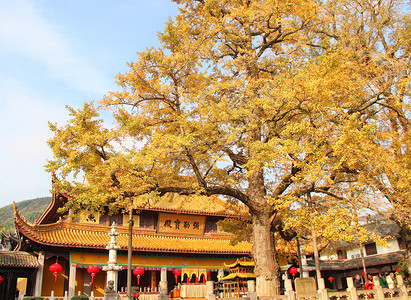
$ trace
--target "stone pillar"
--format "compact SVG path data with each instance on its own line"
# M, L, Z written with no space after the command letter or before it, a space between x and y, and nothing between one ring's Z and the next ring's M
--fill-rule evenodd
M290 300L295 300L296 298L296 296L292 286L292 282L291 279L286 279L285 282L285 290L286 288L285 294L288 298Z
M109 245L105 247L107 248L105 249L109 250L109 261L107 262L107 266L103 266L103 270L107 272L106 281L106 288L108 285L109 281L113 281L114 285L111 290L115 292L116 294L118 290L118 272L121 268L121 267L117 265L117 251L121 247L117 245L116 238L118 234L118 232L116 232L116 226L115 222L112 223L110 234L109 232L110 240Z
M302 272L301 277L309 277L308 267L307 258L306 260L306 255L302 255L301 259L302 265L300 269L301 269L300 271Z
M76 275L76 264L70 264L69 277L69 283L68 292L69 298L73 297L75 293L75 289Z
M354 286L353 282L353 278L351 277L347 277L347 291L348 291L350 296L349 299L354 300L358 300L358 296L356 288Z
M376 292L376 298L380 300L384 300L384 295L382 287L380 284L379 278L378 276L374 276L373 279L374 285L374 289Z
M324 278L318 278L318 292L320 295L320 299L323 300L328 300L328 293L326 289L325 288Z
M402 276L400 275L396 275L397 285L398 290L399 288L399 298L402 300L408 300L408 293L407 288L405 284Z
M38 255L38 259L39 267L36 274L35 285L34 297L40 297L42 292L42 287L44 270L45 252L46 251L40 251Z
M206 281L206 300L216 300L216 295L214 293L214 282L212 281Z
M159 300L168 300L169 298L168 291L167 272L167 268L163 267L160 272L159 293L160 291Z
M257 300L257 298L255 282L254 280L248 280L247 283L247 287L248 291L247 296L248 296L250 300Z

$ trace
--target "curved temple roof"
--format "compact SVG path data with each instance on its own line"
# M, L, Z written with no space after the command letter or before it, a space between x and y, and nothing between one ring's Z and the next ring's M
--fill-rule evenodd
M225 264L224 262L225 267L229 268L233 268L237 266L250 267L255 267L255 262L251 260L245 260L237 259L234 263L230 264Z
M0 251L0 266L3 267L26 268L38 268L39 264L36 256L32 254L20 251Z
M227 280L233 280L238 278L239 279L252 279L256 278L256 275L253 273L241 273L237 272L235 273L231 273L224 277L219 278L219 279L224 281Z
M50 224L30 224L23 216L22 217L14 204L15 221L17 230L28 239L39 244L51 246L90 249L106 249L111 237L108 234L110 230L108 226L89 224L85 225L67 221L60 221ZM168 234L160 234L145 230L139 229L133 229L133 251L154 252L190 253L205 254L250 255L252 250L252 243L242 242L234 246L230 244L230 236L187 236ZM118 227L116 231L120 234L117 237L117 242L121 250L126 250L128 243L128 232L127 228Z

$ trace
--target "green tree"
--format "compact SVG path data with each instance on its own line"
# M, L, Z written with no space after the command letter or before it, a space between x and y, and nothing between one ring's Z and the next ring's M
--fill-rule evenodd
M369 85L374 80L364 74L364 57L358 35L350 26L353 18L361 18L361 11L351 11L344 2L286 1L278 0L242 1L180 0L180 14L166 24L166 29L158 35L162 46L139 53L136 62L129 63L130 70L116 77L121 90L108 95L98 103L102 109L112 109L116 126L109 129L98 119L99 111L90 103L78 110L70 108L71 118L65 126L50 125L55 136L49 142L55 157L46 168L60 177L59 188L68 192L72 197L66 208L78 209L86 206L96 210L107 204L114 209L123 203L143 201L140 195L149 194L154 197L170 193L193 196L194 201L206 196L215 195L241 202L250 212L257 287L258 296L271 296L279 292L279 268L275 255L272 230L282 219L283 213L277 203L291 203L307 193L327 195L340 200L348 181L358 180L356 165L350 161L352 149L343 146L352 131L361 136L375 136L378 129L371 113L376 102ZM372 68L379 68L377 61Z

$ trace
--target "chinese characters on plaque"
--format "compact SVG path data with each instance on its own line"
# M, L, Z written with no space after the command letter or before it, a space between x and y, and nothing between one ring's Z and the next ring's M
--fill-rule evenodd
M203 234L204 230L205 222L205 217L201 216L184 215L168 214L164 213L159 215L159 231L164 232L182 233L199 234Z

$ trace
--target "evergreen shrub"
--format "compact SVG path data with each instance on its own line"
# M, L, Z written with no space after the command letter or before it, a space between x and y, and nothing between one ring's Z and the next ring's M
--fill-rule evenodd
M71 297L71 300L88 300L89 298L87 296L83 295L79 295Z

